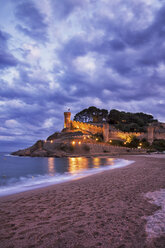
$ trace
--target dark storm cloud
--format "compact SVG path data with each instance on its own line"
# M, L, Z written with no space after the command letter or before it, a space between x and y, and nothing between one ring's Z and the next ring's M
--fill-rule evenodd
M125 45L124 42L118 39L113 39L115 40L110 41L111 50L112 49L115 51L123 51L125 49Z
M134 83L135 85L138 84L138 87L132 85L132 87L128 87L124 89L119 89L117 93L116 91L116 98L121 102L123 101L129 103L127 102L136 101L143 101L144 99L146 100L159 95L159 94L156 87L151 83L148 83L148 84L145 82L141 83L139 78L139 82L138 83L135 79ZM143 86L143 91L141 90L142 88Z
M0 51L0 69L5 69L3 68L15 66L18 64L18 60L11 54Z
M75 36L73 37L65 43L64 44L58 52L57 50L60 60L61 60L69 64L70 59L72 60L78 56L82 56L86 54L91 48L92 50L92 44L91 44L84 39L83 37L79 36Z
M49 81L36 79L28 75L25 71L21 71L19 79L15 79L15 84L12 86L8 86L6 82L4 80L0 80L0 94L1 98L8 99L8 100L13 99L19 99L28 104L37 104L41 108L45 109L46 104L52 102L50 101L55 102L56 105L64 105L70 102L70 103L75 101L76 97L69 94L68 93L67 91L63 90L50 90L49 85ZM22 109L22 113L18 112L18 115L22 115L24 110ZM38 113L42 116L44 116L40 113ZM30 109L26 111L31 111ZM24 82L23 86L22 82ZM37 111L39 112L39 108Z
M92 24L96 30L97 29L104 30L105 34L105 38L104 36L103 42L105 42L106 37L111 37L115 36L115 40L112 39L112 46L110 46L111 41L110 43L109 41L109 48L113 47L113 44L122 49L127 45L127 46L134 47L139 47L145 45L152 37L152 30L153 24L145 29L141 29L137 31L135 27L135 30L130 27L130 24L125 23L120 20L120 17L116 22L116 19L112 20L107 17L100 15L97 16L95 16L95 19ZM114 43L116 42L117 44Z
M139 31L130 31L128 28L126 32L120 30L120 33L122 33L123 40L130 46L135 47L140 46L144 46L150 43L150 41L153 45L153 43L158 41L158 39L160 43L162 42L165 36L165 6L163 6L156 14L154 19L152 23L146 28Z
M95 51L101 54L107 54L113 52L121 52L126 48L126 44L124 44L124 41L123 41L119 38L118 37L114 39L110 40L105 36L106 37L102 38L102 41L97 41L97 40L92 44L87 46L90 47L91 51Z
M7 43L9 39L11 36L7 33L0 30L0 49L3 50L1 49L6 49L7 47Z
M147 45L151 42L158 41L157 38L161 42L165 35L165 26L164 22L165 10L165 6L163 6L157 12L153 20L150 25L145 28L142 27L140 30L133 29L131 25L126 23L122 23L120 19L116 20L112 20L102 15L95 16L95 20L91 23L95 29L97 29L104 30L105 34L105 36L103 40L103 45L105 42L105 47L107 46L110 50L113 45L114 42L114 48L118 48L118 47L122 49L127 45L130 47L139 47ZM115 40L108 43L106 45L105 40L106 36L108 37L115 36L115 37L117 44L115 44ZM112 46L109 44L112 42ZM134 11L134 15L136 14Z
M68 105L68 103L72 103L76 101L76 98L63 89L53 90L49 88L49 81L44 79L40 80L31 76L32 72L30 69L25 71L23 67L19 67L19 77L14 79L14 84L8 85L7 81L3 80L0 80L0 101L4 102L4 107L0 111L1 121L1 125L5 127L5 120L17 120L20 124L20 129L24 128L23 129L26 134L34 140L38 138L46 138L49 134L54 132L54 127L50 126L43 126L43 123L48 119L54 117L53 113L55 112L56 119L53 121L56 123L56 130L62 129L61 122L62 114L60 110L62 106ZM9 131L7 126L6 133L3 131L4 134L10 133L13 129L13 138L16 134L18 140L19 136L17 134L17 127L12 126L12 130ZM27 127L30 125L34 126L34 130ZM4 124L2 121L4 115Z
M75 36L65 43L59 53L59 57L62 63L65 64L65 70L64 74L60 79L63 86L69 89L70 85L78 87L71 93L79 96L87 94L91 96L94 94L99 95L101 87L110 90L114 92L114 96L125 88L125 90L132 91L132 94L126 94L126 97L122 99L128 101L133 99L140 100L153 96L158 92L153 90L152 89L151 84L154 85L154 80L152 80L151 75L147 75L145 68L154 64L156 65L163 60L164 56L163 49L158 47L158 40L162 44L162 39L159 40L160 34L163 35L162 30L164 11L164 7L159 10L148 27L143 29L134 31L130 26L120 22L120 19L116 21L100 15L94 17L90 24L96 31L101 30L104 34L101 40L99 37L94 40L88 41L81 37ZM94 52L105 57L105 63L103 68L98 68L97 74L99 78L95 77L95 85L91 79L80 73L75 71L75 67L71 66L71 61L80 56L84 56L90 52ZM122 77L124 77L123 81L128 78L129 84L122 82L122 78L120 78L109 75L105 70L109 68L112 69ZM157 88L161 82L157 81ZM140 78L143 72L144 79ZM126 51L132 49L132 53ZM147 81L153 82L148 85ZM100 88L100 82L102 83ZM133 87L135 83L136 87Z
M0 30L0 70L3 69L7 68L8 67L12 67L17 65L18 64L18 60L12 55L8 49L8 40L12 37L9 34Z
M68 17L76 8L81 7L83 6L85 1L77 0L61 0L63 1L55 0L51 0L51 2L54 12L54 17L58 19L63 19Z
M23 25L19 24L16 26L18 30L19 30L25 34L33 39L40 41L40 42L47 41L48 38L47 33L47 27L48 27L45 21L45 16L40 12L32 1L27 1L29 2L23 2L19 4L16 6L15 15L17 18Z
M154 40L153 38L153 44L148 46L145 50L141 52L141 56L137 61L137 65L150 67L154 66L156 68L157 65L161 62L165 62L165 56L164 41L162 40L156 39Z
M165 18L164 20L165 12L165 6L163 6L157 13L154 18L152 23L146 28L139 31L130 31L129 29L125 32L121 32L125 35L122 35L124 41L130 46L135 47L139 46L143 46L147 48L148 45L157 43L158 42L159 42L159 45L163 42L165 35ZM155 44L158 46L154 48L159 48L158 45L158 44Z
M53 101L57 104L64 104L68 102L74 102L75 98L75 97L69 95L67 91L63 89L58 89L50 90L49 85L49 80L43 79L33 78L33 76L31 76L31 71L28 72L23 70L24 69L20 69L20 76L17 82L19 86L20 85L21 87L22 82L24 82L24 87L22 87L21 88L19 91L19 98L29 103L29 101L32 102L36 102L43 106L47 103ZM29 87L29 85L32 85L34 88L32 91ZM27 88L24 88L26 87L27 85Z

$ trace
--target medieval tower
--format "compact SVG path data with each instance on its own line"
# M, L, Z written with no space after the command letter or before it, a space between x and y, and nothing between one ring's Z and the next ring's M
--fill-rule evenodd
M69 129L71 128L71 112L64 112L64 128Z

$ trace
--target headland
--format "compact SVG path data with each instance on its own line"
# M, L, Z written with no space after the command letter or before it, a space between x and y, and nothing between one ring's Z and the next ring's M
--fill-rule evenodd
M22 156L55 157L82 156L87 156L110 155L108 156L123 154L140 154L145 153L150 149L146 149L145 145L152 143L155 138L159 138L161 133L161 138L165 139L165 127L161 125L161 128L155 127L150 125L146 128L147 132L122 132L117 130L106 121L100 122L102 123L97 122L87 123L86 122L74 121L71 120L71 112L64 112L64 127L60 132L56 132L48 137L46 140L39 140L32 146L28 148L11 153L14 155ZM136 148L132 148L127 145L132 141L136 141ZM137 139L142 140L141 142Z

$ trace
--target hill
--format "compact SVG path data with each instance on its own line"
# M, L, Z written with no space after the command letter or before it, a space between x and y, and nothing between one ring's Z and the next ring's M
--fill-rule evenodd
M74 118L75 121L85 122L92 123L100 123L107 122L112 125L117 129L126 132L146 132L146 128L150 123L157 122L152 115L146 114L142 112L137 113L133 113L121 111L114 109L113 109L108 112L108 110L104 109L100 109L93 106L90 107L85 109L84 109L75 115Z

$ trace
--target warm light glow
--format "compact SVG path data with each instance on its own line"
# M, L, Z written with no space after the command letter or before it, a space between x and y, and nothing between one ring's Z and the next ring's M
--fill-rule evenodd
M86 138L87 137L84 137L84 141Z
M96 138L96 141L98 141L98 138Z
M81 171L82 171L88 168L88 159L83 157L74 157L76 158L72 157L73 158L69 157L69 172L73 174L76 174L78 170Z
M53 140L49 141L52 143L53 143Z
M114 158L107 158L106 161L107 159L107 164L110 165L114 165Z
M142 143L139 143L140 146L142 146Z
M75 163L76 159L75 157L71 157L70 160L71 158L72 163Z
M49 175L54 176L55 172L54 163L55 159L53 158L48 158L48 169Z
M108 141L111 143L112 143L112 140Z
M72 145L75 145L76 142L74 141L72 141Z
M140 133L129 134L127 133L118 132L117 135L117 136L123 140L127 141L125 142L127 143L131 143L131 141L132 141L134 136L138 137L140 134Z
M93 158L93 162L94 168L99 168L100 164L100 158L96 157L97 158Z
M80 146L81 142L81 141L79 141L78 143Z

